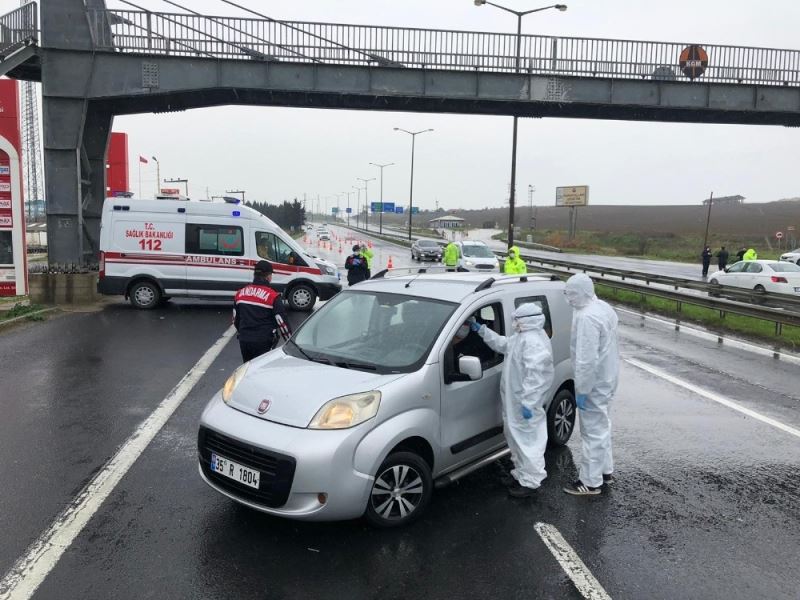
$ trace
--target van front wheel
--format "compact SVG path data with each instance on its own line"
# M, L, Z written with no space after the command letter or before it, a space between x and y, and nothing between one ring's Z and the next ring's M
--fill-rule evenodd
M288 291L287 300L290 308L295 311L311 312L316 300L316 292L312 287L306 284L297 284Z
M130 288L129 295L129 299L133 307L140 309L149 310L157 307L161 303L162 295L158 285L150 281L141 281L136 283Z
M422 458L411 452L396 452L389 455L379 468L372 486L365 516L369 523L377 527L386 528L406 525L418 519L426 509L432 496L433 484L430 468Z

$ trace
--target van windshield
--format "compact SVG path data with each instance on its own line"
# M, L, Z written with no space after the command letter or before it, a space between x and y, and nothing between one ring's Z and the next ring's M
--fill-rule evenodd
M440 332L458 305L453 303L390 293L346 291L336 296L307 320L283 348L286 353L296 357L330 364L340 367L387 373L412 372L421 367Z
M482 258L496 258L492 252L487 246L480 244L472 244L468 245L466 244L462 246L463 250L463 254L465 257Z

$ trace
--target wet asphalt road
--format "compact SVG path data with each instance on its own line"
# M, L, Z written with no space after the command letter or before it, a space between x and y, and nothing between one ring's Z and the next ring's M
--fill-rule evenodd
M620 387L613 410L617 485L598 498L571 498L559 486L573 479L580 446L576 437L567 448L547 452L548 477L537 499L511 501L497 480L497 467L486 468L435 494L429 513L417 525L397 531L376 531L359 522L307 524L277 519L237 506L207 487L197 475L196 425L203 406L240 360L235 340L229 344L50 573L33 598L409 598L581 598L532 528L539 520L556 526L612 598L798 598L800 543L800 439L623 362ZM137 312L118 302L94 313L71 314L0 333L4 380L0 429L1 517L0 567L5 571L229 325L228 305L177 301L154 312ZM800 394L796 365L681 334L623 313L620 327L622 353L793 427L800 428ZM397 267L402 253L394 247L377 243L376 261L392 257ZM330 257L340 264L338 246Z

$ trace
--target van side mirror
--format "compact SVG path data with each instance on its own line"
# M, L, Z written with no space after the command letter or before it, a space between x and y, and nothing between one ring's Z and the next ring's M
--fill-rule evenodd
M459 358L459 372L462 374L467 376L471 381L475 381L481 379L483 374L481 363L479 358L471 356L463 356Z

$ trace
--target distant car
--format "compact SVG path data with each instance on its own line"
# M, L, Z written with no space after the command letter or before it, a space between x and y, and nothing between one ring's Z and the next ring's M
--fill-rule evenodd
M782 254L780 258L781 261L792 262L800 266L800 248L799 248L783 254Z
M734 264L722 271L718 271L709 276L709 281L712 285L727 286L747 289L757 292L769 292L795 295L800 296L800 266L787 262L764 260L741 261Z
M499 272L499 263L497 257L485 243L481 241L469 241L465 240L456 243L459 249L459 257L458 266L461 270L488 272L486 271Z
M318 239L321 241L329 241L331 240L330 233L326 230L321 230L323 231L318 231L317 236L318 234Z
M437 241L430 239L418 239L411 245L411 256L413 260L421 261L428 260L441 261L443 252L441 245Z

